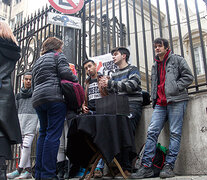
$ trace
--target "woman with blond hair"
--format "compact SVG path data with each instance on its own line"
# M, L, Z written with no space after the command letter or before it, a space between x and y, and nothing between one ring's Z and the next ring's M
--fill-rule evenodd
M34 89L32 98L33 104L39 118L40 123L39 136L37 143L36 159L35 178L37 180L58 180L58 177L56 175L56 169L57 155L59 147L60 142L59 140L61 136L63 130L65 117L66 116L67 108L65 103L63 97L60 86L60 79L65 79L70 81L77 82L77 78L72 72L65 56L62 52L63 42L59 39L54 37L50 37L43 42L41 53L42 56L34 63L32 74L33 74L33 83Z
M8 24L4 22L0 22L0 180L6 180L6 166L5 159L12 159L11 144L18 144L22 142L20 127L16 108L15 103L15 99L11 79L11 74L15 68L15 64L20 58L20 49L17 45L16 40Z

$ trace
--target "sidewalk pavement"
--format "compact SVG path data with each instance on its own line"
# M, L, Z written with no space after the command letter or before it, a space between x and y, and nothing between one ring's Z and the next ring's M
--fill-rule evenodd
M178 176L171 178L163 179L166 180L207 180L207 175L201 175L199 176ZM147 178L141 180L162 180L158 177L156 178ZM109 180L109 178L100 178L98 179L94 179L97 180ZM72 180L79 180L79 178L72 178ZM115 178L114 180L118 179L119 180L123 179L121 178ZM27 180L35 180L33 179L24 179ZM92 177L91 180L94 180ZM130 180L129 178L128 180Z

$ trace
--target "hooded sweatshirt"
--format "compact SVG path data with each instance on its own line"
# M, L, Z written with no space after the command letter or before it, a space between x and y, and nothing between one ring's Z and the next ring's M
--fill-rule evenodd
M165 93L165 78L166 72L165 67L166 69L166 63L168 59L168 56L171 50L168 50L164 57L163 61L160 61L158 57L154 58L156 59L154 60L158 62L158 77L159 75L158 81L157 94L158 96L156 105L157 104L161 106L167 106L167 101Z

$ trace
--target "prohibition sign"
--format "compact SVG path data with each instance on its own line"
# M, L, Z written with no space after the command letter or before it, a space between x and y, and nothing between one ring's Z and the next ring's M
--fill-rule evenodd
M58 11L66 14L73 14L79 11L83 8L84 2L84 0L49 0L49 2L52 6L54 8Z

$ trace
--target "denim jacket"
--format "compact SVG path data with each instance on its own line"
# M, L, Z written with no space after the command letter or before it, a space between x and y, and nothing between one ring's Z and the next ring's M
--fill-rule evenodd
M187 100L189 99L188 95L187 90L186 88L192 83L194 78L191 71L189 66L184 58L178 55L170 53L167 60L166 65L165 72L166 70L165 83L165 93L167 101L167 103L172 102L177 102ZM151 76L151 95L153 107L155 106L157 98L158 75L158 66L157 62L155 62L152 67Z

